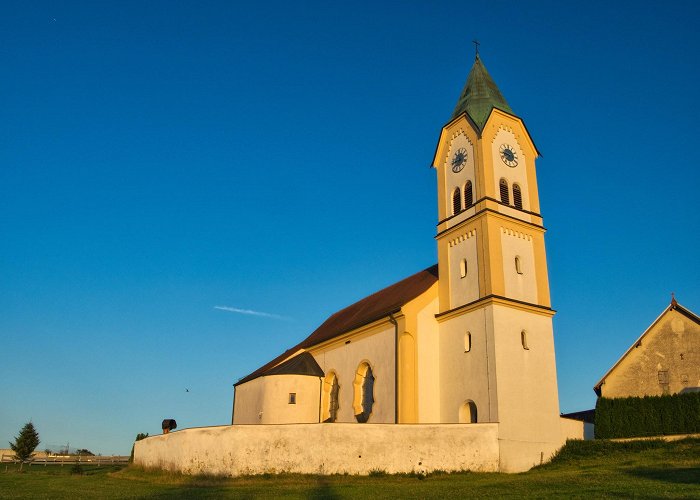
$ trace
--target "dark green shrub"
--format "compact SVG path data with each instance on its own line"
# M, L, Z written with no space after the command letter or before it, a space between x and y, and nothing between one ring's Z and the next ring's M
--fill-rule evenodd
M146 438L149 437L149 433L138 433L134 441L138 441ZM132 447L129 462L133 464L134 454L134 445L132 445Z
M595 438L620 438L692 433L700 432L700 393L687 393L673 395L618 398L599 398L596 405L595 422Z

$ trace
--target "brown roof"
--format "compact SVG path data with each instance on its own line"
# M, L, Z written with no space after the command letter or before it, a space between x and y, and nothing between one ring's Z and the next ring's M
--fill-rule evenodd
M301 349L305 349L334 338L360 327L400 311L401 307L424 292L438 280L438 265L430 267L369 296L332 315L309 336L297 345L289 349L271 361L240 380L235 385L239 385L269 373L271 369Z

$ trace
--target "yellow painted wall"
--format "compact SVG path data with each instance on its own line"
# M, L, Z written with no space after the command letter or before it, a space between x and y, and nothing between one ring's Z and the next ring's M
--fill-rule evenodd
M355 393L353 384L357 370L361 363L368 362L371 367L375 378L374 389L374 403L369 423L395 423L395 327L386 318L371 325L359 329L325 344L313 348L309 351L326 374L333 370L339 378L339 405L337 422L356 422L353 404Z

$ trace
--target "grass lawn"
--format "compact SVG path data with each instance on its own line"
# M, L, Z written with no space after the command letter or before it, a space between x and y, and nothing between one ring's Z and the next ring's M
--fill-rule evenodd
M0 467L0 498L255 498L450 498L471 496L484 497L541 498L548 497L571 498L610 497L661 498L700 498L700 439L686 439L677 442L647 441L620 443L605 441L572 442L568 444L552 462L521 474L477 473L438 473L426 476L409 475L327 476L282 475L233 478L194 477L122 466L83 466L83 475L72 475L70 466L32 466L19 473L14 465Z

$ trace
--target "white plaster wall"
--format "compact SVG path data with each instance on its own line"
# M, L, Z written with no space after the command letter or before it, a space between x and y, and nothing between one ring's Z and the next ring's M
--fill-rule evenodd
M297 423L315 423L319 422L320 382L319 377L300 375L272 375L258 378L237 387L233 418L234 424L274 424ZM296 404L289 404L289 393L296 393Z
M191 474L201 473L231 476L285 472L309 474L367 474L374 469L392 473L471 470L476 471L497 471L499 459L498 424L444 425L334 424L281 425L242 425L185 429L135 442L134 464L146 467L154 467Z
M450 241L448 249L449 255L449 270L448 274L450 282L450 309L479 299L479 270L477 256L477 240L478 236L476 230L465 230L464 233L457 236ZM461 276L461 261L466 258L467 262L467 274L463 279Z
M538 303L537 290L537 279L535 269L535 259L532 235L526 234L502 226L500 231L503 262L505 293L507 297L531 303ZM520 258L522 274L517 274L515 263L516 255Z
M481 308L444 321L440 323L440 421L444 423L459 423L459 409L465 401L471 400L477 405L477 422L496 422L498 417L495 408L495 401L490 397L489 388L493 391L496 385L493 349L489 344L489 339L487 335L485 309ZM466 353L464 337L467 332L471 333L471 350Z
M508 181L509 191L510 205L513 206L513 194L512 187L514 183L519 184L521 189L523 201L523 210L530 210L529 191L527 181L527 172L526 165L529 160L525 156L513 133L505 128L500 128L492 142L491 149L494 167L494 192L500 201L500 179L504 178ZM499 148L503 144L508 144L513 148L517 156L518 163L516 167L509 167L501 160ZM520 214L520 212L514 212Z
M440 413L440 344L439 327L435 317L439 308L439 300L436 296L418 315L417 348L418 406L418 422L423 423L437 423L441 422Z
M235 387L232 424L253 424L262 423L263 402L264 394L264 377L260 377Z
M325 373L334 371L338 377L339 387L339 405L337 422L356 422L353 406L353 384L356 372L361 363L366 361L370 364L375 378L374 389L374 405L368 423L393 423L395 419L395 328L388 321L371 330L349 338L350 343L336 343L330 346L310 351Z
M498 382L497 392L498 414L501 438L516 441L537 443L552 443L557 447L560 442L560 419L552 324L550 317L510 307L494 305L489 307L493 315L493 343L495 350L495 365ZM528 349L523 349L520 334L523 329L527 331ZM542 451L547 452L546 445Z

